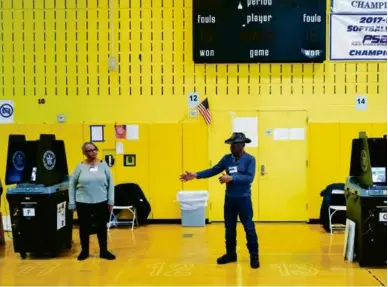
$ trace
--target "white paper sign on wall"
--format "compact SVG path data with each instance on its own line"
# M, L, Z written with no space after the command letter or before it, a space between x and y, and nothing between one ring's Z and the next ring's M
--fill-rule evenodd
M188 96L188 107L189 109L193 109L197 107L199 104L199 95L196 93L189 93Z
M234 117L233 120L233 132L240 132L244 133L247 138L251 139L251 143L246 144L246 147L258 148L258 118L256 117Z
M356 96L356 109L362 111L363 111L367 109L367 97L365 96Z

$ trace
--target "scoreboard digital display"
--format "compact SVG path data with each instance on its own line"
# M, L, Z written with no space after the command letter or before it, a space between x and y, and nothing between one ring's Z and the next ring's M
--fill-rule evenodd
M193 59L195 63L318 63L323 62L326 57L326 0L198 0L193 0Z

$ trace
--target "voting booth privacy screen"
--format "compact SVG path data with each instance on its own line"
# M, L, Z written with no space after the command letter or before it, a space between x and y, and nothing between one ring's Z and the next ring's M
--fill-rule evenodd
M367 188L376 185L386 186L387 170L387 139L383 138L367 138L366 135L362 135L361 137L352 141L352 150L350 168L350 176L356 177L362 187Z
M5 183L8 185L29 182L27 183L43 184L47 186L62 182L68 174L68 168L64 142L60 140L56 140L54 135L44 135L43 133L38 141L27 141L24 135L10 135L8 145L7 164L6 168Z

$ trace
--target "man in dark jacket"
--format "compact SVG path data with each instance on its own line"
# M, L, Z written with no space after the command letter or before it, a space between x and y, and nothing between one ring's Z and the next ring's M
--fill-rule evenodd
M250 255L250 263L252 268L259 268L258 240L253 219L253 211L251 197L251 185L254 179L256 168L256 162L254 157L244 151L245 143L249 143L252 141L245 137L244 133L233 133L231 137L224 142L231 145L231 154L226 155L212 168L195 173L193 172L187 172L179 177L182 181L186 181L196 179L208 178L217 175L225 170L227 174L223 174L219 179L221 184L226 184L226 193L224 206L224 210L226 246L226 254L217 259L218 264L224 264L237 261L236 244L236 233L237 217L238 214L246 232L247 245Z

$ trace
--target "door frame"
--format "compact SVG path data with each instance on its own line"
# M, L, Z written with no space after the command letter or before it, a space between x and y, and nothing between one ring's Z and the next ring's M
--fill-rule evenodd
M305 203L306 207L305 220L303 221L283 221L288 223L299 222L297 223L304 222L308 222L309 220L309 189L308 191L309 183L309 127L309 114L307 109L303 108L262 108L257 110L258 118L258 127L260 130L260 113L265 112L304 112L306 117L305 126L305 138L304 143L305 141L306 158L305 181L304 185L305 187ZM260 148L258 151L259 154L257 155L259 159L257 165L258 169L260 165L260 160L259 156L260 152ZM260 179L257 185L260 191ZM275 223L277 221L271 221L271 223ZM267 221L257 221L260 222L269 222ZM259 148L260 146L260 137L259 139Z

